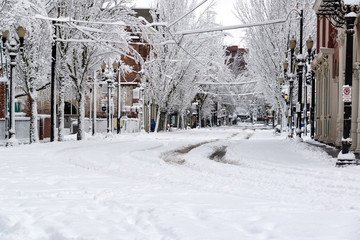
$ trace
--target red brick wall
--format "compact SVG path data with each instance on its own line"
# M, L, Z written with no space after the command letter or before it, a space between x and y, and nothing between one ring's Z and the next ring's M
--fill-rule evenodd
M45 118L44 121L44 130L43 134L44 138L50 138L51 122L51 118L49 117L50 118Z
M319 53L320 47L320 17L321 16L317 15L317 39L316 44L317 44L316 48L316 52Z
M40 118L39 136L39 139L42 140L45 138L50 138L50 130L51 120L50 116L46 118Z

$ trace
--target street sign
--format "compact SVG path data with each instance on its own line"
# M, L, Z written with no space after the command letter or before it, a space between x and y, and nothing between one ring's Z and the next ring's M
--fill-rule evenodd
M343 88L343 102L351 102L351 86L347 85L344 85Z

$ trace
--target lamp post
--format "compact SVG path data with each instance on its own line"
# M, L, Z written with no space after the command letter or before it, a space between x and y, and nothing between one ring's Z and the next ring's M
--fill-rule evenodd
M293 99L292 101L293 93L293 86L295 67L295 57L294 53L296 45L296 41L294 37L289 41L290 54L291 52L290 59L290 72L288 75L289 82L290 86L289 92L290 112L290 133L289 137L293 138L293 117L294 119L293 112Z
M97 79L98 77L96 72L94 73L93 82L93 94L92 98L93 98L92 104L93 102L92 108L93 108L92 125L92 135L94 136L96 132L96 128L97 106L96 108L97 102L97 93L96 95L98 85L97 83Z
M343 87L344 89L347 88L351 91L352 83L352 78L353 56L353 41L354 27L354 23L357 17L356 11L359 10L353 6L347 5L342 6L345 11L346 33L346 54L345 77L345 83ZM344 102L344 114L342 146L341 152L339 153L338 158L336 165L341 166L349 164L355 164L355 156L350 150L352 142L351 135L351 129L352 107L352 101L349 102Z
M149 77L146 77L145 87L146 91L143 96L144 104L144 110L142 111L145 111L145 101L148 111L148 133L152 132L151 131L151 104L149 96L150 96L149 91L150 86L149 85ZM144 114L144 119L145 119L145 115ZM144 121L144 126L145 124L145 120Z
M311 124L310 135L313 140L314 139L315 129L315 85L315 80L313 70L312 72L311 67L309 67L309 71L308 73L310 77L311 91L311 96L310 115L310 126ZM313 60L314 55L313 54L312 47L313 49L313 43L314 43L310 35L309 38L306 42L306 44L308 52L308 64L310 65Z
M101 64L102 74L102 80L107 82L107 87L107 129L107 133L112 133L112 117L113 113L112 108L112 90L114 81L114 77L116 77L117 68L118 66L116 62L114 62L113 67L113 71L114 73L105 72L106 68L106 64L103 60L102 66Z
M17 29L17 33L19 37L19 44L13 37L8 43L7 41L9 37L9 31L7 30L2 32L2 39L3 45L7 50L10 57L10 65L9 88L9 110L10 114L9 117L8 136L9 138L6 144L7 146L11 146L18 143L17 142L15 134L16 133L15 128L15 94L14 73L14 69L16 66L16 58L19 51L22 52L24 44L24 39L26 31L23 27L19 26Z
M121 114L121 84L120 71L120 67L121 65L120 60L118 63L114 62L113 64L113 68L116 67L117 67L117 80L118 80L117 84L118 89L117 94L117 134L120 134L121 132L120 122ZM118 64L117 65L117 66L114 65Z
M279 78L280 89L280 93L282 96L284 100L286 105L286 110L287 108L287 104L285 95L283 91L283 87L285 83L284 77L282 73ZM284 120L282 115L281 112L279 112L277 118L278 116L278 124L280 124L280 128L282 131L282 125L283 125L282 121Z
M298 70L297 68L298 78L298 100L296 108L297 114L297 135L300 139L301 137L302 129L301 131L302 120L302 114L303 110L302 101L302 88L303 68L303 63L304 61L302 53L303 33L303 10L301 10L300 13L300 37L299 35L300 41L299 48L300 52L297 58L298 63L297 61Z
M50 132L50 140L52 143L55 139L55 131L56 123L55 125L56 117L56 92L55 94L56 88L55 78L56 66L56 61L57 55L56 57L57 49L57 45L55 40L57 33L56 20L52 22L54 29L54 41L52 45L52 52L51 71L51 118L50 123L51 127Z
M136 74L136 80L138 84L139 90L140 91L139 94L139 113L140 127L140 131L141 133L145 131L144 120L144 91L145 87L143 83L141 83L141 76L140 74Z
M292 86L293 88L291 78L289 78L290 79L289 82L289 90L287 102L287 111L288 109L287 117L288 119L289 135L287 136L292 137ZM287 81L288 79L288 74L287 75L288 67L289 65L287 60L285 60L283 64L284 73L285 81Z

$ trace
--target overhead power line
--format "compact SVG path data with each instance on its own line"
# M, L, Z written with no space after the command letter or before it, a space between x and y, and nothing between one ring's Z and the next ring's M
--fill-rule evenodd
M194 84L201 85L242 85L254 83L256 83L259 81L250 81L248 82L222 82L224 83L218 82L219 83L211 82L197 82Z
M177 19L168 25L167 26L168 28L175 24L187 16L195 10L209 0L205 0L199 4L194 8L187 13Z
M246 96L251 95L262 94L262 92L259 92L245 93L236 94L232 93L216 93L208 92L204 92L205 94L209 94L219 96Z

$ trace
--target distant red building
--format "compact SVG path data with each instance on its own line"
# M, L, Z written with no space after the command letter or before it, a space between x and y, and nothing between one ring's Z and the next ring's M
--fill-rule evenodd
M248 49L242 48L237 47L239 46L230 46L226 48L226 56L227 58L225 62L233 72L237 75L243 72L247 69L246 65L245 57L248 53Z

